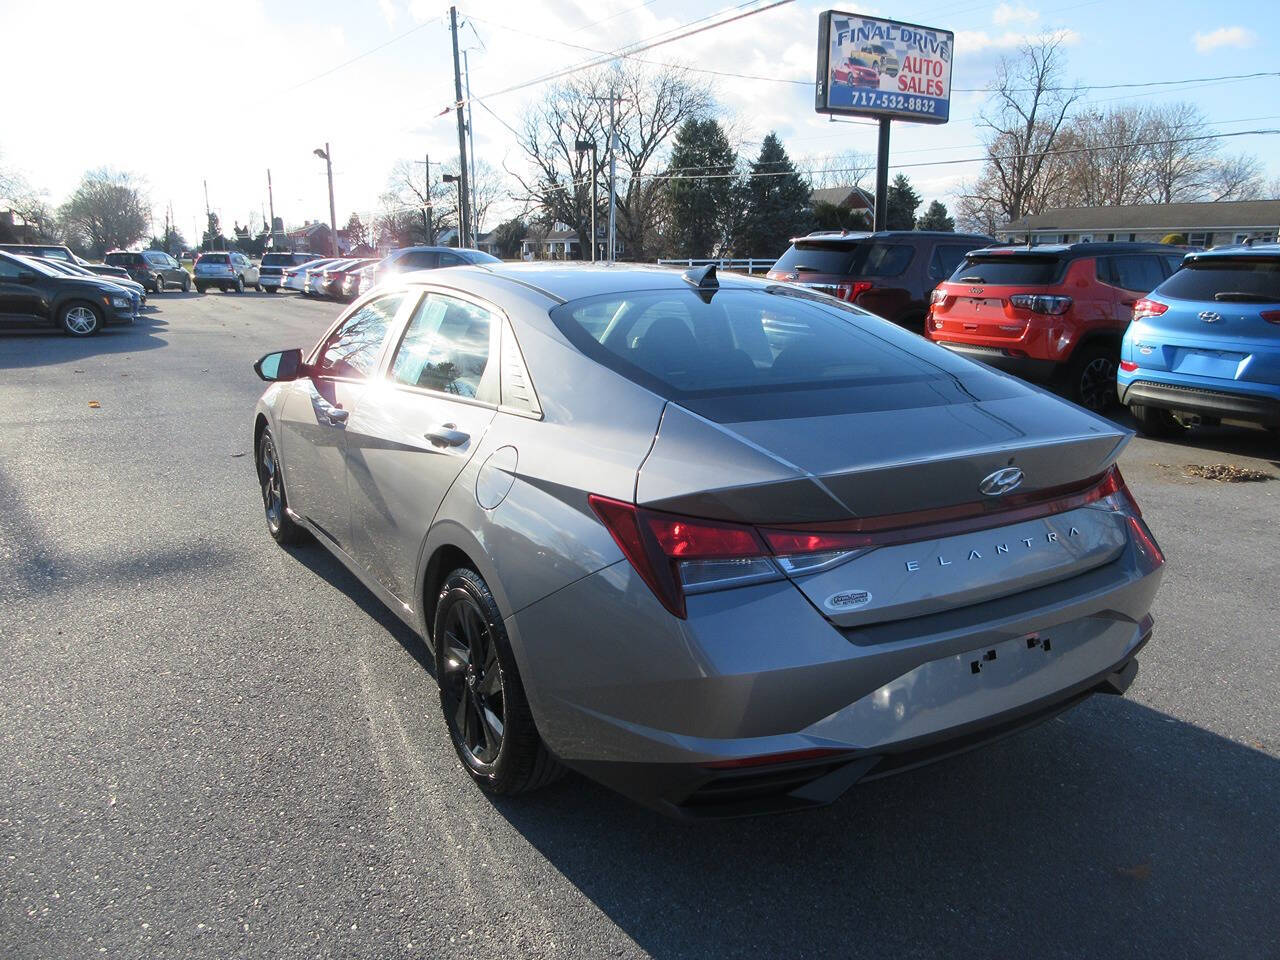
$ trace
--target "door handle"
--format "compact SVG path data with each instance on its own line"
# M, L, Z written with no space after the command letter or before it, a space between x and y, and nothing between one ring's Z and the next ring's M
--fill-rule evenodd
M465 444L469 439L469 434L456 429L456 423L446 423L434 426L427 431L424 436L434 445L444 447L456 447Z
M342 425L346 423L349 417L350 411L335 407L331 407L324 412L331 425Z

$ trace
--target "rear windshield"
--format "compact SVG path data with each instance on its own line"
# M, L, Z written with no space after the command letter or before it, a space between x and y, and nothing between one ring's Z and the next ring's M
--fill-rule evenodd
M725 422L821 415L841 412L971 401L978 388L969 381L999 381L976 364L968 363L890 323L858 310L787 288L764 290L720 290L707 304L692 288L620 293L568 302L550 312L554 323L582 352L622 375L713 420Z
M199 257L199 262L204 263L221 264L225 265L229 263L229 255L225 254L206 254Z
M773 267L774 271L800 273L809 272L816 273L846 275L856 245L849 243L817 243L807 242L794 244L777 260Z
M134 253L108 253L105 258L105 263L109 265L114 265L121 266L135 263L142 259L140 254Z
M955 282L966 282L1002 285L1047 285L1055 282L1058 278L1062 262L1059 257L1050 255L1022 255L995 254L983 256L967 256L950 279Z
M262 255L261 266L285 266L294 264L294 254L272 253Z
M1206 301L1280 303L1280 259L1230 259L1214 257L1189 261L1176 273L1156 289L1159 295L1176 299Z

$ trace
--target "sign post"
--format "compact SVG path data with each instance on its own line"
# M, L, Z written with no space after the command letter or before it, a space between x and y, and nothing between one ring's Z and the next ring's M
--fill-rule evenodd
M945 30L830 10L820 14L815 109L819 113L873 117L879 121L874 229L878 231L886 228L890 125L894 119L937 124L948 122L954 33Z

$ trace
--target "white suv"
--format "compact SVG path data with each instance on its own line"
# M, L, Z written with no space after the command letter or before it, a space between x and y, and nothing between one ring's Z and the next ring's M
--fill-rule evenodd
M243 293L246 286L252 286L260 292L261 286L258 268L244 255L238 252L206 252L197 259L194 269L195 282L197 290L202 293L211 287L219 287L225 292L233 290L238 293Z

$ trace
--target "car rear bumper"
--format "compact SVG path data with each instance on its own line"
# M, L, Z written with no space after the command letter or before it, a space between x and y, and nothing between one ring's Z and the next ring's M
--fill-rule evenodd
M1160 382L1146 379L1134 379L1128 383L1120 382L1120 401L1127 406L1134 404L1207 416L1247 421L1269 426L1280 426L1280 390L1273 394L1250 392L1189 384Z
M1149 607L1160 579L1162 562L1133 537L1116 560L1065 580L980 604L857 628L838 629L790 583L770 583L690 597L688 621L667 615L624 560L522 610L506 621L537 724L549 748L566 764L670 815L700 817L790 809L829 802L858 780L887 774L971 747L1044 718L1100 689L1124 689L1136 668L1129 665L1151 633Z
M1060 366L1056 361L1037 358L1015 353L1008 349L997 347L943 340L934 341L952 352L1028 379L1039 380L1049 380Z

